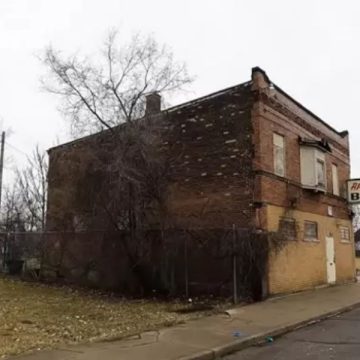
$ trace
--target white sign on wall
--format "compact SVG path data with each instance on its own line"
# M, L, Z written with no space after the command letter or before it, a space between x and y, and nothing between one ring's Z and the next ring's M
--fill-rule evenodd
M347 181L347 194L348 202L351 204L355 204L360 203L360 179L351 179Z

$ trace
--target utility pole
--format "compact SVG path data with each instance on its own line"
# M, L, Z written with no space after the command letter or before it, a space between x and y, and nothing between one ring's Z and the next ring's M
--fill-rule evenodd
M1 138L1 142L0 159L0 206L1 208L2 192L2 185L3 175L4 157L5 137L5 131L2 131Z

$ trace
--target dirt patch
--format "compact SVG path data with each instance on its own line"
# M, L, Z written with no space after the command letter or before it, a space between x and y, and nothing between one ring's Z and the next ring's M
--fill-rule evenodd
M115 296L103 295L93 292L64 287L55 287L33 283L26 283L16 280L0 277L0 357L4 357L25 352L55 347L60 344L71 344L106 339L126 337L148 330L172 325L205 315L220 311L224 305L215 304L207 305L185 304L179 301L168 302L152 300L132 300Z

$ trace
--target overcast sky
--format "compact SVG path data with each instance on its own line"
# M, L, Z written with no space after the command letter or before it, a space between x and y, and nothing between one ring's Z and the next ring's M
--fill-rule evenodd
M197 77L188 100L250 79L250 73L253 66L261 66L276 84L338 130L349 129L352 154L352 177L360 177L360 155L359 96L360 74L358 67L360 63L360 1L306 0L300 1L278 0L246 1L240 0L59 0L0 0L0 115L3 129L12 128L6 151L5 177L9 181L12 165L21 164L25 153L29 153L38 142L43 149L68 139L66 123L58 112L56 99L40 90L39 78L44 71L36 56L49 43L69 54L76 52L93 53L100 47L109 28L117 27L123 39L128 39L133 32L151 33L161 42L167 43L172 49L176 58L186 62L190 73ZM173 105L186 99L178 98L173 101Z

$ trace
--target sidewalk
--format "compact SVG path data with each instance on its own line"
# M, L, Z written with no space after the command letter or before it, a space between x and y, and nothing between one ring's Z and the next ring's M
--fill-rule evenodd
M17 357L18 360L124 360L128 359L135 360L149 359L164 360L188 360L192 359L205 360L214 359L229 352L238 350L264 339L268 335L275 336L312 321L352 308L360 303L360 284L352 284L319 289L275 299L231 310L228 314L213 316L190 322L182 325L142 334L135 338L120 341L96 343L70 347L50 351L40 352L29 355Z

